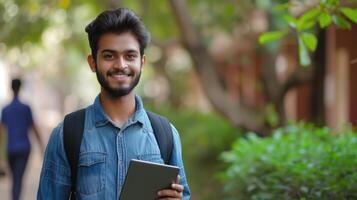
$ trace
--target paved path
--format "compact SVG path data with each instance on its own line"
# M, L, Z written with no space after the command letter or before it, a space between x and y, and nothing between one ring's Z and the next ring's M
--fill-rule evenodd
M21 196L21 200L35 200L39 181L39 177L42 165L42 156L35 140L33 143L32 141L32 149L31 154L29 158L29 162L24 176L22 192ZM0 180L0 199L3 200L11 200L11 181L9 175L8 177L9 172L7 170L7 174L5 177L1 177Z

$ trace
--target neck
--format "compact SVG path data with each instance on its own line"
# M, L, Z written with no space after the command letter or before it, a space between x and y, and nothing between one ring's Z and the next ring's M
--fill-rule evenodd
M135 112L136 103L135 102L135 96L133 92L132 92L125 96L119 97L113 97L106 92L102 90L100 94L100 100L103 107L105 113L120 127L122 127L125 123Z

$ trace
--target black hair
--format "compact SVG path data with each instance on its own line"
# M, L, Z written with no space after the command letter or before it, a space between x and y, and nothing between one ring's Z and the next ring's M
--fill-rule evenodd
M17 95L20 89L21 85L21 80L17 78L13 79L11 82L11 86L13 91L15 95Z
M96 57L98 49L98 43L100 38L103 34L113 32L111 33L116 33L121 34L119 33L129 32L133 34L136 38L139 44L141 57L144 53L144 50L148 44L150 40L150 34L149 32L141 20L132 10L125 8L120 8L113 10L108 10L101 13L91 23L86 26L85 31L87 32L88 36L89 43L93 57L96 61Z

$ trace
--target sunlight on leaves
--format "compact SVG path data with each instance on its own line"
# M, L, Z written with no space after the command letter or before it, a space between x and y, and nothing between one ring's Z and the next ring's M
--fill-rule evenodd
M344 7L340 9L343 14L349 19L355 23L357 23L357 9L347 8L349 7Z
M315 51L315 50L317 46L317 38L314 34L305 32L301 34L301 37L304 43L310 51Z
M285 31L271 31L273 32L268 32L264 33L259 37L259 41L261 44L265 44L265 43L277 40L281 38L287 34L287 32Z
M324 28L330 25L332 20L330 15L326 13L321 13L319 16L319 24L321 28Z

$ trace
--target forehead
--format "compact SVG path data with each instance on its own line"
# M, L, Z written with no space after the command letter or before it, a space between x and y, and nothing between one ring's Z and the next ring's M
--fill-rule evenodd
M98 42L98 52L105 49L107 50L120 51L134 50L140 52L140 46L136 38L132 33L128 32L118 34L116 33L106 33L101 36Z

